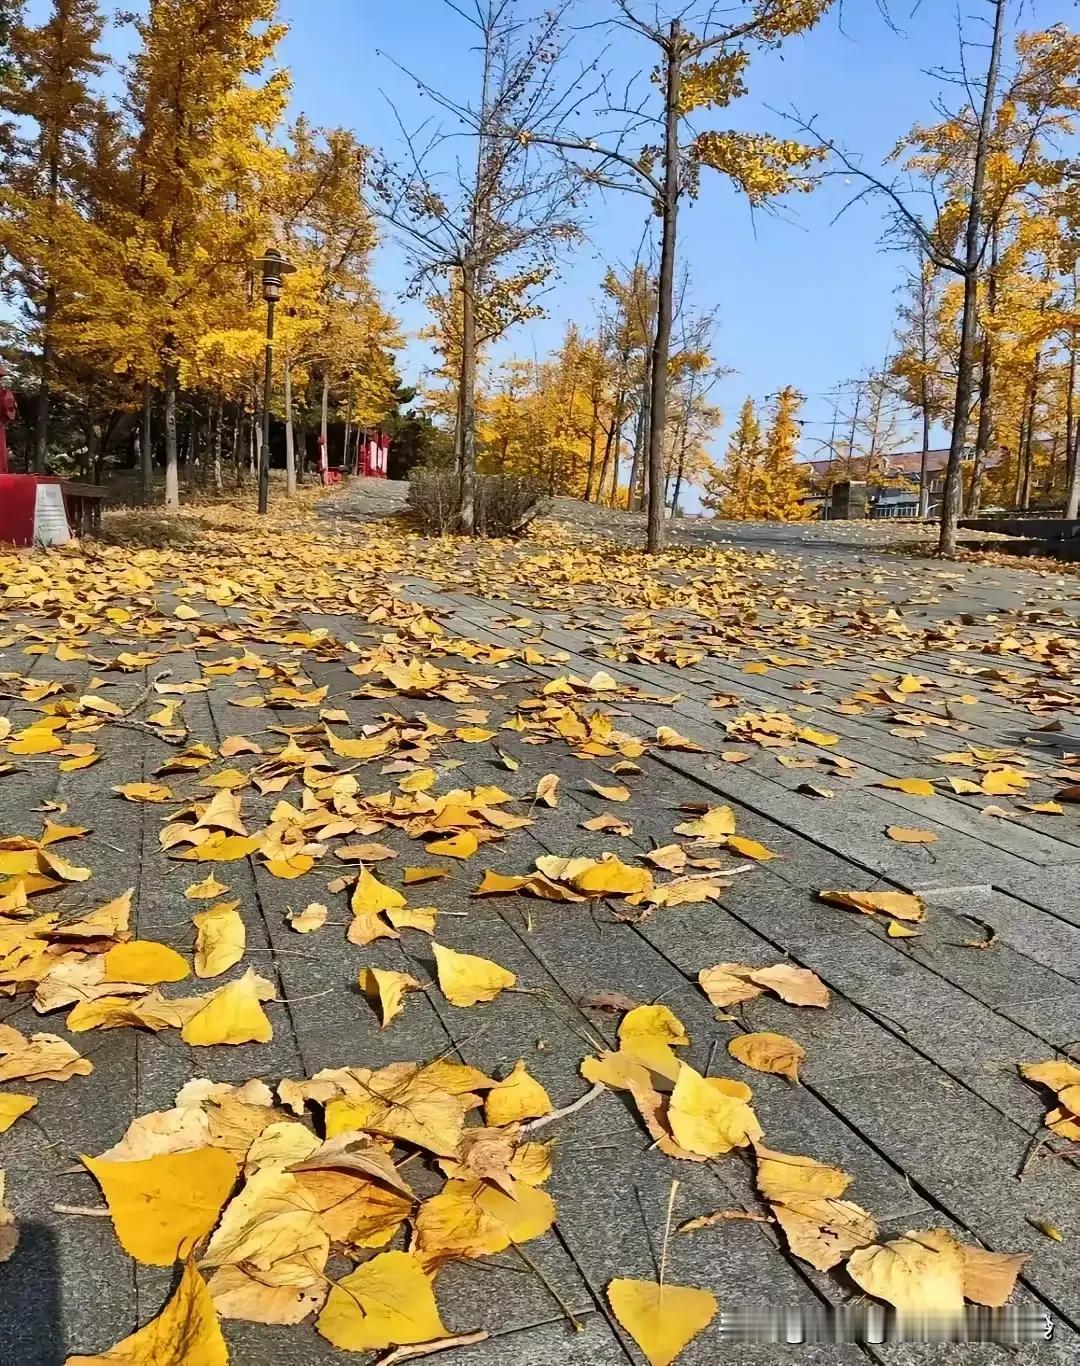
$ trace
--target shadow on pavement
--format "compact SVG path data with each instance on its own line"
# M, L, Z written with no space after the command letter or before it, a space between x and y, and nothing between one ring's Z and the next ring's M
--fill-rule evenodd
M0 1361L7 1366L62 1366L65 1356L61 1317L60 1274L54 1233L42 1223L20 1221L18 1244L10 1260L0 1267Z

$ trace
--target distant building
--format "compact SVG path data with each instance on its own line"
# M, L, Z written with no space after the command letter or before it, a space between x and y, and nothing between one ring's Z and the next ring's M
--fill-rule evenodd
M867 457L859 457L805 462L813 492L809 500L823 520L833 514L830 489L843 483L866 484L866 514L872 518L917 517L919 509L919 483L923 451L914 450L877 457L875 476L867 481ZM940 512L949 449L942 448L927 451L929 514L936 517ZM1001 457L995 450L988 455L987 466L993 468Z

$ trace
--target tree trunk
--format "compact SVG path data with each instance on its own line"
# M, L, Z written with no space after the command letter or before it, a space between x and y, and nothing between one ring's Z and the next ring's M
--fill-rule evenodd
M1070 333L1069 348L1069 363L1066 416L1066 476L1064 496L1064 515L1066 519L1076 519L1080 510L1080 461L1078 457L1080 438L1075 408L1076 370L1076 350L1077 334L1074 328Z
M982 346L979 398L979 419L976 437L975 455L967 504L967 515L977 516L981 505L982 483L987 463L993 431L993 355L988 329L984 326ZM987 308L989 319L995 317L997 306L997 273L999 250L999 235L996 224L991 230L991 253L987 284Z
M973 376L976 359L978 275L982 252L980 233L983 218L986 169L995 106L1006 6L1006 0L992 0L994 7L993 32L976 148L965 236L964 275L964 294L953 420L942 509L939 553L954 557L957 547L957 526L962 500L962 465L973 393Z
M679 192L679 124L683 57L680 20L674 18L670 25L666 56L664 160L664 194L662 204L661 252L658 288L656 336L653 347L647 469L648 523L646 549L649 554L657 553L664 548L665 524L663 439L666 425L668 370L674 303L674 280Z
M164 379L165 484L164 507L170 511L177 511L180 506L177 432L177 411L178 365L174 362L170 362L165 366Z
M143 387L140 439L140 460L143 506L151 506L154 499L154 480L152 438L152 401L153 395L150 383L146 381Z
M325 487L328 481L329 458L328 445L328 412L330 385L330 379L328 370L324 369L322 376L320 407L320 481Z
M605 495L605 490L613 452L616 446L616 435L620 432L622 423L622 412L625 400L624 392L620 389L617 393L611 422L606 431L604 449L596 494L596 501L601 502Z
M296 494L297 486L295 439L293 421L291 363L287 355L284 362L284 417L285 431L287 496Z
M223 492L222 456L223 436L223 401L219 399L215 401L212 414L212 432L211 436L212 450L212 467L215 492L219 494Z
M651 351L646 357L642 387L640 395L635 431L633 455L628 484L627 505L628 510L633 511L639 510L642 504L638 493L642 482L647 448L652 378L652 355Z
M245 406L242 398L237 401L232 439L231 458L233 473L234 484L237 488L241 487L242 482L241 459Z
M1036 351L1029 391L1026 436L1023 449L1022 474L1019 493L1019 505L1024 511L1030 507L1034 454L1034 444L1037 419L1037 410L1041 363L1041 351Z
M928 401L925 395L925 384L922 408L922 442L919 483L919 517L926 517L928 513L929 503L928 459L930 442L931 420Z
M476 479L475 460L475 395L477 348L476 313L476 277L474 264L470 263L462 270L462 348L460 378L459 446L460 450L459 480L460 486L459 519L462 530L473 534L477 533L475 494Z
M33 455L34 472L38 474L46 473L50 411L50 384L54 349L51 335L53 318L56 308L57 296L55 286L50 284L46 292L43 314L43 336L41 354L39 362L39 384L37 400Z

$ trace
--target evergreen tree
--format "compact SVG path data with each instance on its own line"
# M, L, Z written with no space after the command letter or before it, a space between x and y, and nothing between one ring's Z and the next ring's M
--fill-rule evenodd
M762 516L761 483L764 451L760 424L752 398L747 397L740 412L739 422L729 441L724 463L709 480L703 495L703 504L727 520L750 520Z

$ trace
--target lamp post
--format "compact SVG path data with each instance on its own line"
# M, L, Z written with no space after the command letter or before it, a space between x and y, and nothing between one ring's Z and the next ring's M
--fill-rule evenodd
M260 515L268 512L269 486L270 401L271 397L275 308L281 298L284 277L297 269L275 248L271 247L254 265L260 267L262 272L262 294L267 306L267 316L262 419L262 437L259 466L258 509Z

